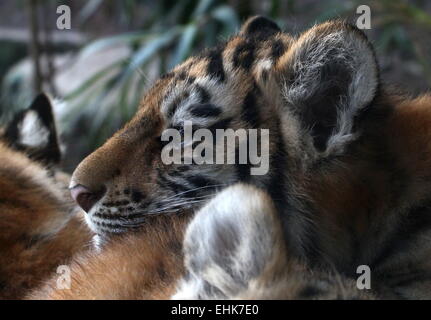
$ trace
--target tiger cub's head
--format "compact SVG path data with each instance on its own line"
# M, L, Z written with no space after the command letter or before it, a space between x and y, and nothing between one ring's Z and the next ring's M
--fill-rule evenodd
M281 31L276 24L262 17L253 17L245 23L238 34L226 42L190 58L157 81L144 97L134 118L103 145L84 160L74 172L70 186L73 197L87 213L86 218L90 227L99 234L117 233L141 226L148 215L174 213L201 205L216 191L237 182L245 182L268 190L274 199L282 199L289 182L301 180L304 173L322 160L343 154L349 145L355 141L362 129L358 119L372 102L378 91L378 69L372 48L364 34L354 27L339 21L328 22L315 26L298 37L294 37ZM166 162L175 154L180 161L172 163ZM172 132L170 138L166 139L166 132ZM217 139L217 133L225 135Z
M0 131L0 235L2 239L1 246L5 245L2 241L9 241L15 245L19 242L31 242L50 235L61 229L77 209L68 191L69 176L58 169L61 153L51 104L49 98L42 93L33 102L30 107L20 112Z

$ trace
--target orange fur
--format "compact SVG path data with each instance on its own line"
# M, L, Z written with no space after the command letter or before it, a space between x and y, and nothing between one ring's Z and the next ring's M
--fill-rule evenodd
M19 299L39 285L56 270L59 265L67 264L76 253L87 249L92 236L83 219L83 212L76 207L69 193L68 186L70 176L55 168L52 163L48 164L42 161L47 156L51 156L54 149L57 145L55 140L48 147L43 139L41 145L34 145L28 150L19 145L22 134L19 130L23 129L23 120L29 112L38 117L42 115L49 117L51 106L47 97L40 95L30 109L23 110L7 128L19 131L14 141L7 134L8 130L2 130L0 138L0 299ZM52 122L49 127L44 128L37 125L37 121L43 122L40 118L31 118L27 118L35 122L33 127L42 130L49 130L56 137L55 127ZM35 142L39 132L30 130L31 137ZM36 161L31 157L37 155L41 161ZM27 121L27 125L33 124Z
M183 275L184 271L182 256L182 241L184 229L188 219L188 215L159 217L149 223L144 231L134 234L130 234L125 237L115 238L100 252L90 252L77 256L70 265L71 271L71 289L58 289L56 285L57 277L55 276L40 289L32 293L28 298L33 299L115 299L167 299L174 293L176 281Z

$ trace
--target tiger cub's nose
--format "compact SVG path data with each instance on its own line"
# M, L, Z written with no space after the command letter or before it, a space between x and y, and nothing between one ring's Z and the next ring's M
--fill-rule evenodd
M74 200L84 211L88 213L91 208L102 198L106 191L106 188L104 187L97 191L93 191L82 185L78 184L70 189L71 195Z

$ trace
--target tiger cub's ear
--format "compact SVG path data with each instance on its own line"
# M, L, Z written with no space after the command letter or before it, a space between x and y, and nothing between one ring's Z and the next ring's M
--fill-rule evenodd
M342 152L347 143L356 138L355 118L372 102L378 91L379 79L379 71L373 50L364 33L355 27L340 21L334 21L315 26L300 36L280 58L275 66L274 71L276 81L281 88L284 109L289 117L296 116L303 131L309 134L313 145L317 153L327 155Z
M58 163L61 159L61 155L54 118L51 102L45 94L39 94L29 107L17 114L9 124L5 130L4 137L14 149L27 153L33 160L48 164Z
M249 37L253 37L258 39L263 40L270 37L279 32L281 32L281 30L277 24L271 20L262 16L255 16L250 18L243 24L239 33L240 36Z
M285 265L285 247L280 224L272 201L266 193L254 187L242 184L238 184L224 190L199 211L192 221L187 229L184 242L185 263L188 274L180 283L178 291L172 298L177 299L217 299L232 298L247 288L250 282L267 274L274 277L276 266Z

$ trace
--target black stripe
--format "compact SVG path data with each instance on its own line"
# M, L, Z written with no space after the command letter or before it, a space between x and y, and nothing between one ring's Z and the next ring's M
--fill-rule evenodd
M248 41L244 41L244 42L238 45L235 50L233 56L233 63L234 67L238 68L242 68L248 71L251 67L254 62L255 57L254 53L255 45L252 43Z
M169 118L173 118L172 117L176 112L178 107L181 103L182 102L189 97L190 93L187 91L180 96L176 97L169 107L168 106L168 110L167 114Z
M258 16L248 22L244 31L243 30L244 35L254 37L258 39L265 39L272 36L277 33L281 31L277 24L271 20L266 18L262 16Z
M207 73L211 76L218 79L220 81L224 81L225 79L225 75L223 63L222 50L221 48L215 48L217 49L210 50L207 54L209 61L207 67Z
M190 114L196 117L204 117L202 118L211 117L215 117L219 116L222 112L222 110L218 107L212 104L207 103L203 104L194 104L189 107Z
M187 180L191 183L197 188L209 186L217 185L217 182L212 179L206 177L201 175L198 175L194 176L186 177ZM207 188L205 189L209 189L211 188Z
M200 97L200 102L203 103L209 103L211 98L211 96L209 92L206 89L199 85L196 86L196 87L199 93Z
M193 84L195 82L196 78L194 76L190 76L190 74L187 79L187 83L189 84Z
M175 76L175 73L171 71L171 72L166 73L161 76L160 78L162 79L166 79L171 78Z
M20 237L19 238L19 242L23 242L24 244L25 249L29 249L37 244L38 244L48 238L46 235L41 235L35 234L37 235L23 235Z
M278 40L274 40L272 43L271 56L274 61L274 62L283 54L285 50L285 46L283 42L279 39Z
M103 206L106 207L116 207L125 206L131 203L130 202L129 200L118 200L120 201L107 202L103 203Z
M187 73L185 71L181 71L178 75L178 78L181 80L185 80L187 77Z
M249 163L243 164L239 164L237 159L236 164L236 168L237 178L239 181L240 182L249 182L249 181L251 177L251 164ZM238 154L238 152L235 153Z
M245 98L243 103L243 107L242 118L253 128L259 127L260 123L260 113L257 104L257 96L256 94L258 89L256 86L254 89L247 94Z
M176 192L177 194L181 192L181 196L185 198L193 198L199 195L199 194L206 193L211 190L214 189L209 187L217 184L217 182L209 178L199 175L188 176L183 173L178 173L178 177L180 177L185 181L187 181L187 185L189 184L193 186L191 187L183 187L183 190ZM201 190L194 190L192 189L206 187L208 186L208 188L205 188Z
M124 232L130 229L137 229L141 227L138 225L130 225L130 224L126 226L121 224L122 223L109 223L97 221L91 221L95 224L101 229L105 232L110 232L117 233L118 231L120 232ZM112 229L116 229L115 231Z
M299 215L307 217L314 214L311 205L303 199L298 199L294 202L288 200L292 197L297 198L297 195L290 196L288 176L286 174L286 165L288 161L288 155L284 141L280 136L280 122L271 132L270 140L277 145L270 150L270 169L269 167L270 178L265 188L272 198L279 213L283 227L286 242L294 254L306 259L311 266L321 261L320 251L317 233L314 229L315 225L310 223L300 230L292 230L290 221ZM310 220L315 222L315 219Z
M110 220L114 219L122 217L120 216L122 215L117 215L107 214L99 212L97 212L93 214L96 217L101 218L106 220Z
M131 197L133 202L137 202L137 203L142 201L144 197L144 195L138 190L132 190L132 194Z
M187 187L185 186L170 180L165 177L159 170L158 181L162 186L173 191L175 193L184 192L182 191L187 191Z
M296 297L298 299L311 299L316 298L323 295L324 293L322 289L316 286L311 285L309 284L302 288L298 293Z
M227 118L218 121L207 128L209 130L215 135L216 133L215 129L225 129L229 128L229 126L232 120L232 118Z
M178 75L178 79L183 81L186 80L187 80L188 85L189 84L193 84L194 83L196 79L195 77L190 75L185 71L181 71Z
M192 168L188 165L179 165L175 166L175 172L178 173L183 173L188 171Z
M266 188L274 201L278 208L284 210L284 206L287 198L285 192L286 190L284 189L286 184L284 171L286 170L287 157L285 145L282 139L277 134L273 135L271 133L271 138L277 139L275 148L274 152L270 152L270 165L269 172L271 177ZM280 126L278 123L276 132L280 132Z

